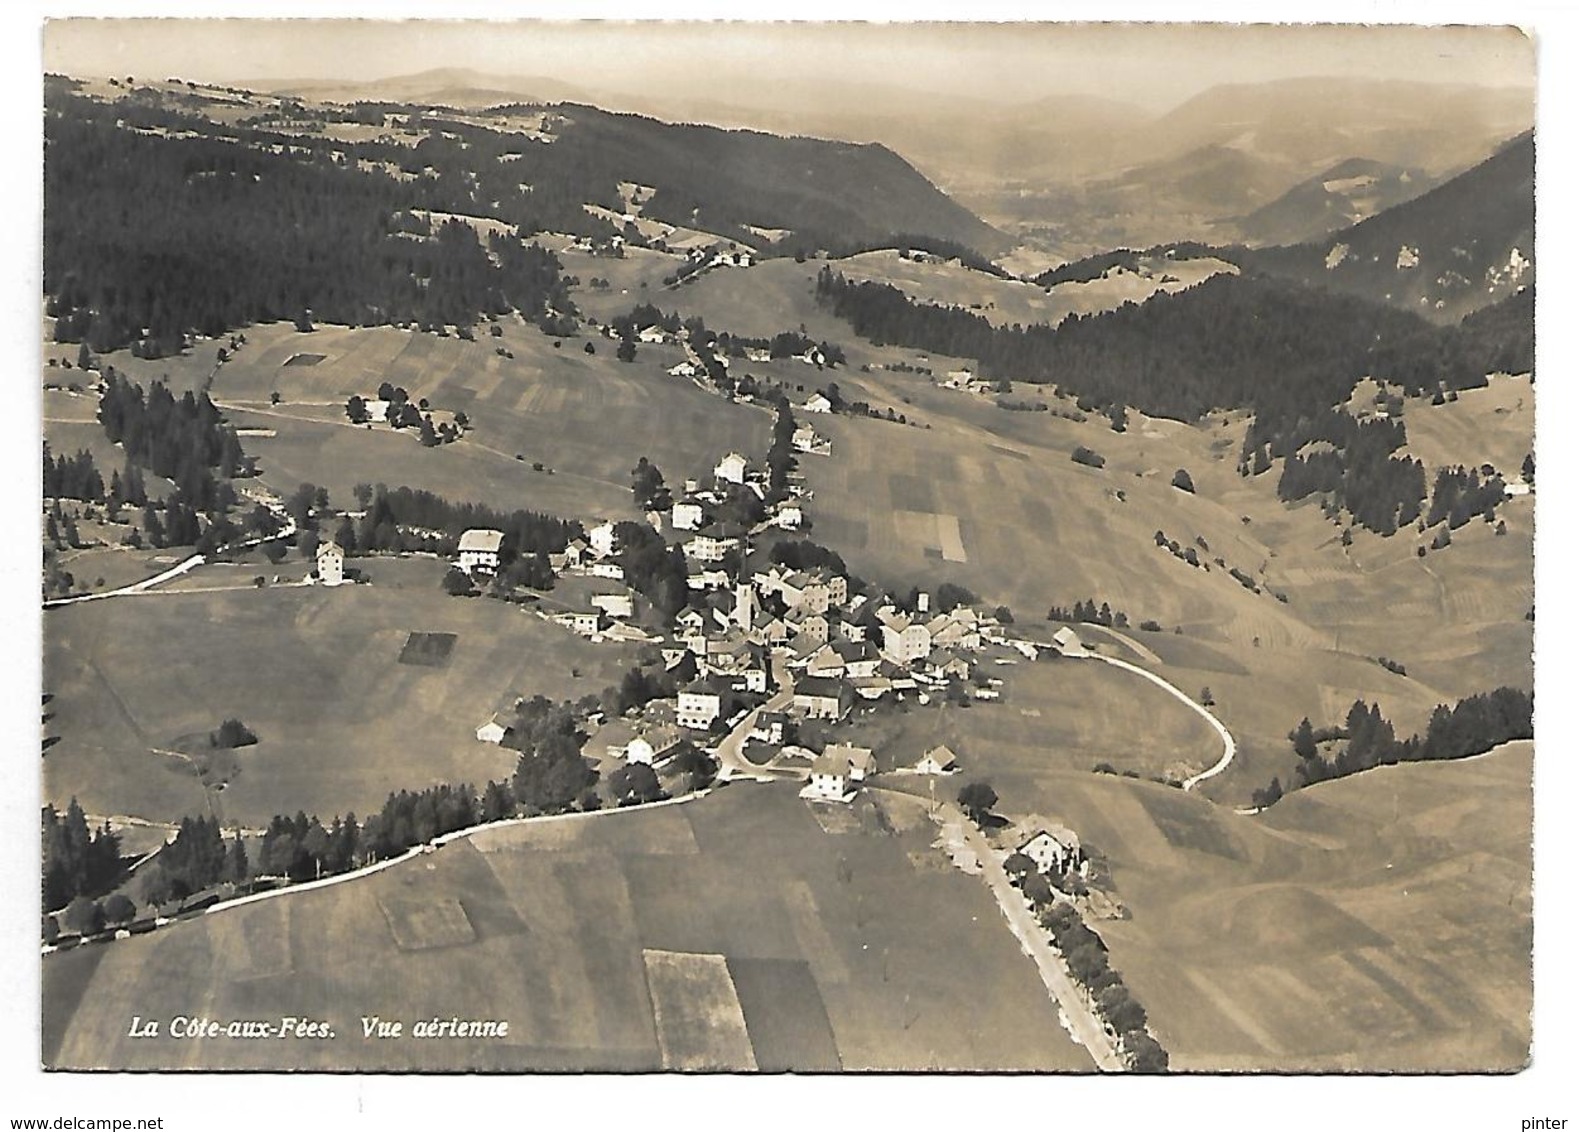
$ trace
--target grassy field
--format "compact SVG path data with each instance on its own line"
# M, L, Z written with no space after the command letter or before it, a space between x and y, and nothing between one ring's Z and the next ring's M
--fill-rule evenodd
M254 565L199 570L187 584L196 592L156 593L52 610L45 616L44 688L55 693L50 733L60 737L45 760L45 795L60 805L75 794L89 812L172 820L213 807L226 820L258 828L277 812L333 813L376 810L390 791L463 780L478 785L514 770L515 753L476 741L472 731L515 694L578 697L615 683L634 658L627 646L593 645L523 612L487 600L447 598L439 588L443 562L378 559L363 564L374 584L335 588L251 588ZM207 792L188 753L172 753L179 738L213 729L228 716L240 718L259 735L259 743L216 759ZM411 633L454 633L453 650L441 667L399 662Z
M947 868L921 809L897 800L884 820L867 807L828 832L788 784L732 787L686 806L493 830L364 880L277 898L111 945L55 955L44 962L44 1061L55 1067L455 1070L639 1070L757 1066L763 1070L970 1069L1088 1071L1091 1061L1061 1028L1055 1008L981 882ZM327 1021L337 1036L318 1042L128 1039L132 1016L164 1020L179 1014L228 1019L298 1015ZM361 1016L412 1022L433 1016L507 1020L507 1039L363 1040Z
M937 743L945 743L960 756L962 778L942 780L939 796L952 797L964 779L988 778L1002 796L1028 806L1053 803L1067 773L1089 771L1100 761L1145 775L1159 775L1184 766L1187 774L1209 766L1222 754L1219 739L1200 717L1149 683L1111 666L1083 661L1049 660L988 667L989 674L1005 680L1001 699L970 707L907 704L901 711L859 716L847 739L878 751L881 769L910 766Z
M1097 924L1116 967L1145 1008L1175 1068L1199 1070L1508 1070L1522 1065L1528 1053L1531 994L1531 749L1525 742L1462 763L1400 764L1297 792L1259 817L1237 816L1194 795L1152 784L1100 776L1068 779L1056 812L1106 859L1127 918Z
M726 402L661 372L676 359L652 350L630 366L615 361L613 343L598 338L595 355L587 355L579 338L558 347L534 328L507 318L497 339L479 328L476 342L385 327L358 329L325 325L305 335L286 322L247 329L248 342L215 374L210 393L240 428L273 429L277 435L248 437L243 446L259 460L263 482L283 494L305 481L327 486L343 506L357 482L422 487L450 498L578 516L633 516L628 474L638 455L646 454L675 482L711 471L719 455L733 447L754 455L767 449L769 417L762 411ZM440 414L466 411L474 427L461 442L429 450L410 435L351 427L342 409L351 394L371 397L384 379L406 388L413 401L426 397ZM144 382L163 377L176 389L200 387L213 366L214 343L201 343L185 356L143 362L123 352L105 356L107 362ZM85 411L86 399L51 392L45 415L77 420ZM55 447L65 452L91 440L89 425L65 424ZM315 364L286 364L299 355L321 355ZM494 353L500 345L515 355L508 359ZM534 461L553 471L533 471Z
M1145 274L1125 270L1109 277L1085 282L1061 283L1050 291L1026 281L1001 279L952 262L927 263L901 258L897 251L882 249L831 262L833 269L853 281L869 281L893 285L917 302L966 308L997 326L1056 324L1071 314L1086 315L1114 309L1126 302L1140 303L1160 292L1172 293L1233 267L1217 259L1149 262Z

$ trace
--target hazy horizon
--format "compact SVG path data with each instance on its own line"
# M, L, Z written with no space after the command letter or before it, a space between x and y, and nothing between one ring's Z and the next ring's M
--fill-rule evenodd
M541 80L584 88L590 93L653 94L737 104L774 104L774 85L793 90L797 100L814 97L817 84L827 84L830 96L823 106L796 103L810 110L829 109L852 84L895 95L912 92L1012 106L1062 96L1106 98L1160 114L1215 86L1301 78L1380 79L1533 90L1535 65L1534 42L1516 28L1323 25L966 23L942 24L412 20L73 19L49 20L44 29L44 68L76 77L125 76L245 85L381 82L435 70L458 69L511 80Z

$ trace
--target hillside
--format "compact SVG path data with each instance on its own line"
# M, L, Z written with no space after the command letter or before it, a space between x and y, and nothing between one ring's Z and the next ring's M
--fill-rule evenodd
M573 104L562 108L571 120L550 151L569 167L581 161L609 163L622 180L657 188L644 213L674 223L734 234L748 226L788 229L815 242L865 243L900 233L941 237L992 255L1009 247L1006 238L939 191L892 150L877 144L861 145L694 125L674 125L632 115L620 115Z
M1480 164L1419 197L1335 233L1324 240L1252 253L1244 262L1261 270L1411 310L1439 322L1449 322L1507 296L1534 280L1534 134L1526 131Z
M526 243L541 232L566 232L608 241L633 207L627 187L641 186L643 217L685 228L704 243L732 240L757 248L880 246L897 231L994 254L1007 248L1006 239L948 198L889 149L666 123L579 106L503 108L483 118L384 104L306 106L241 92L220 102L176 84L79 94L68 79L49 81L45 176L45 286L60 341L86 341L100 351L135 342L152 357L177 351L189 336L305 314L344 324L472 325L482 317L513 311L553 329L574 326L557 259ZM466 224L430 223L432 213L470 219ZM145 285L151 271L165 282L157 295ZM631 243L643 238L624 224Z
M1435 182L1423 171L1362 158L1353 158L1338 164L1294 186L1283 195L1247 214L1225 223L1225 227L1250 244L1258 246L1292 244L1315 240L1367 219L1381 211L1414 198L1429 190Z

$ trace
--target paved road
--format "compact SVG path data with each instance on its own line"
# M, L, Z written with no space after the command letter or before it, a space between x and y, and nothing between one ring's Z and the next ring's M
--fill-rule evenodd
M719 779L723 781L740 778L765 780L778 777L799 776L801 771L786 772L758 766L748 761L742 753L744 744L761 712L784 710L793 701L793 684L782 658L775 655L771 659L772 674L779 691L763 705L751 711L718 745L716 752L720 765Z
M958 826L965 840L982 864L982 877L986 881L1023 950L1032 958L1049 993L1060 1009L1074 1038L1087 1049L1099 1069L1105 1072L1124 1072L1129 1068L1115 1049L1084 995L1065 968L1047 933L1030 910L1022 894L1013 887L984 836L956 805L946 800L927 807L934 820L941 826ZM915 795L882 787L869 788L915 800Z

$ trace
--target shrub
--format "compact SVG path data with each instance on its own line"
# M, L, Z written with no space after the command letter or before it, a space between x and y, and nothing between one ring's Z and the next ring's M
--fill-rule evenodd
M105 921L109 924L123 924L132 920L136 914L136 905L130 898L121 893L114 893L105 899L102 906Z
M258 738L239 719L226 718L217 730L210 733L210 745L217 748L233 748L255 744Z
M1073 462L1099 469L1105 466L1105 458L1092 450L1083 446L1077 446L1071 454L1071 458Z
M1178 468L1174 474L1172 480L1172 486L1189 493L1193 494L1195 490L1192 479L1187 470L1183 468Z

